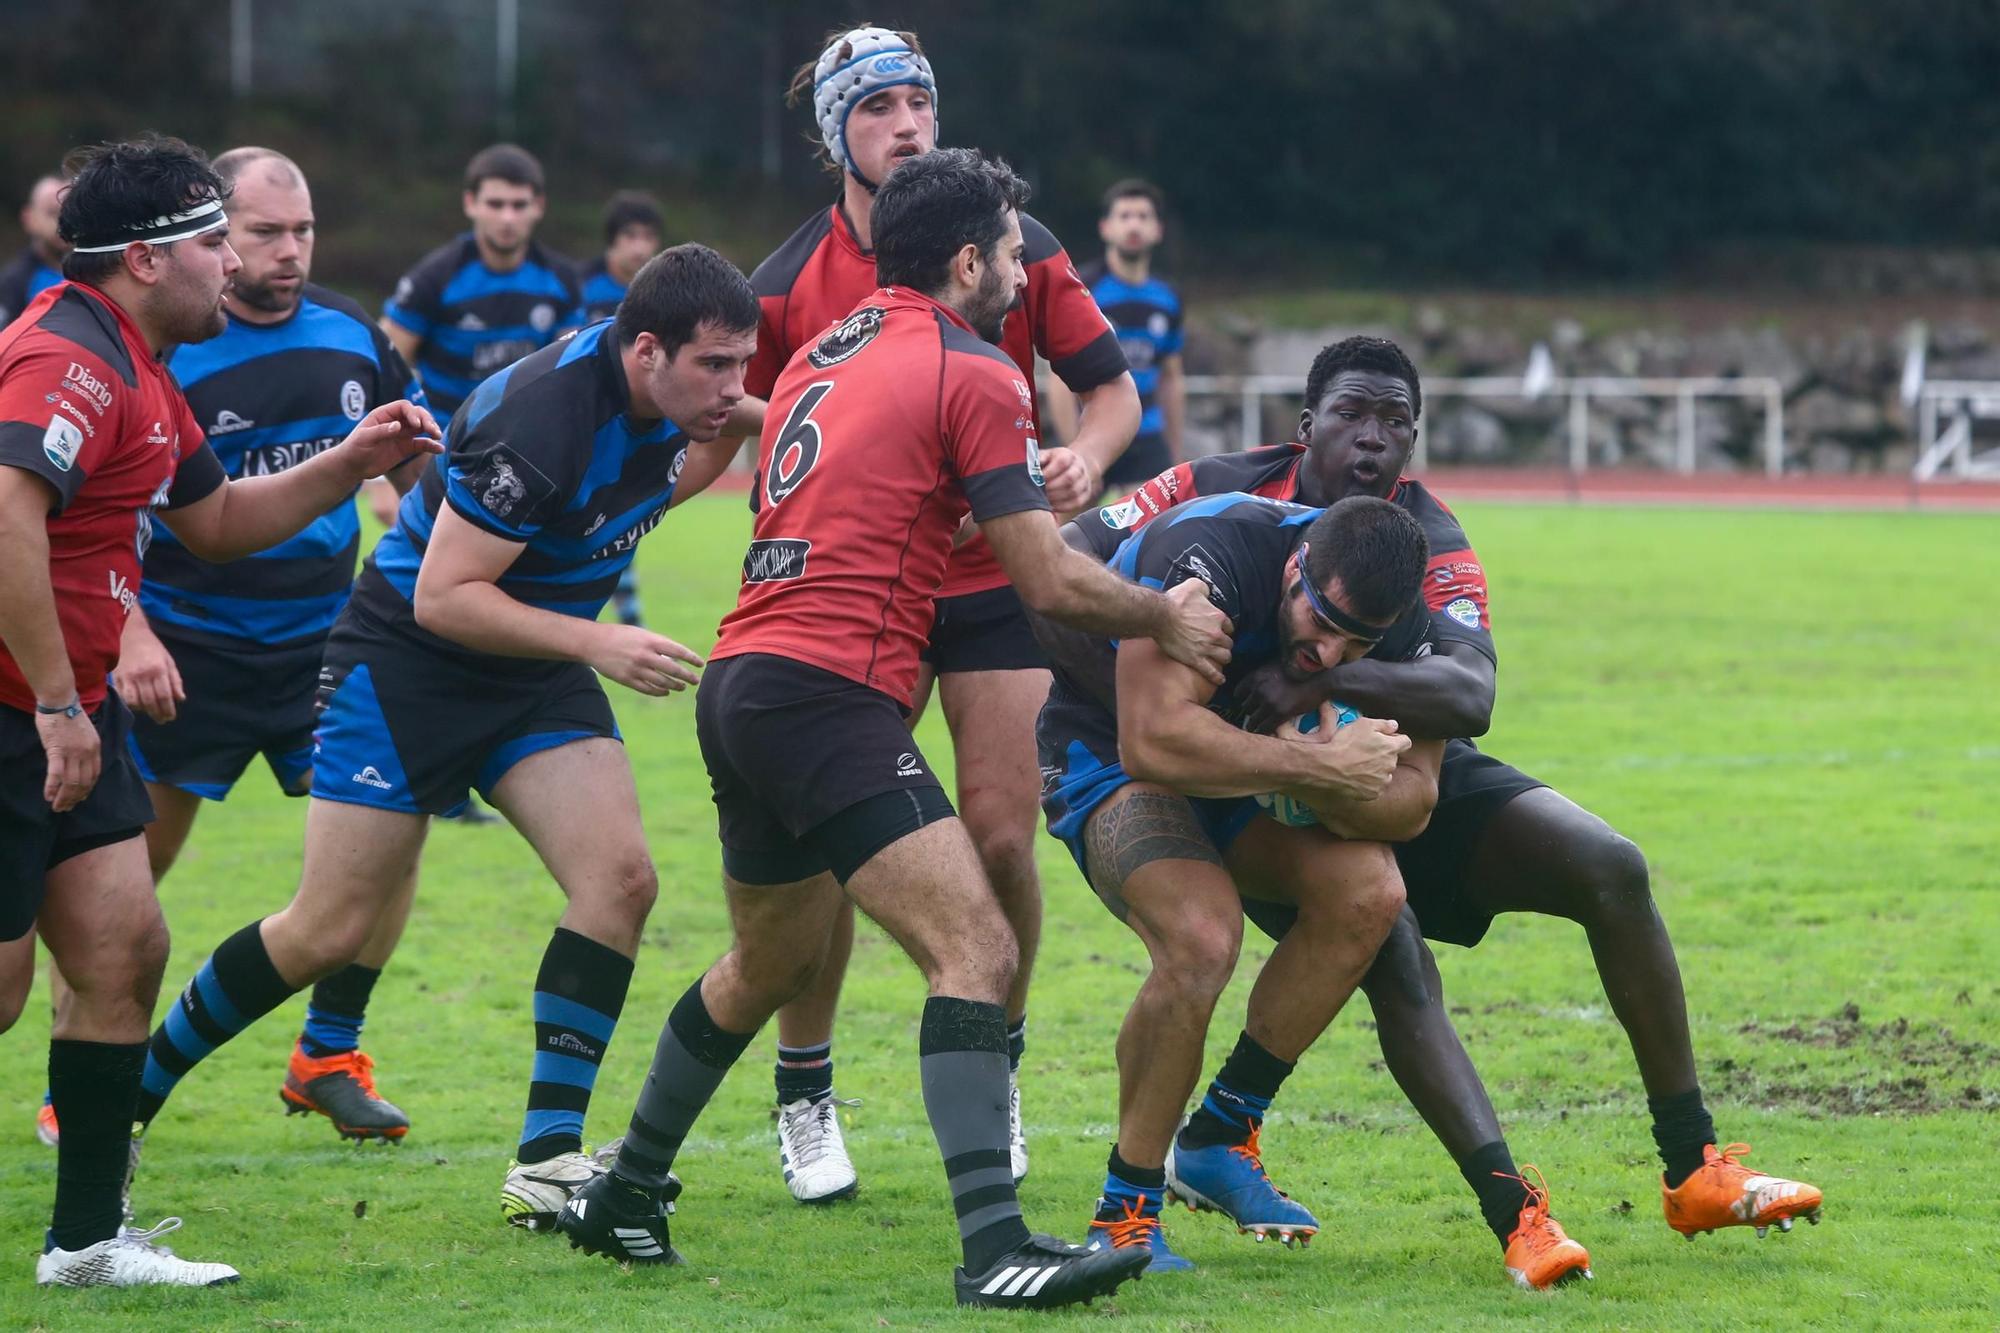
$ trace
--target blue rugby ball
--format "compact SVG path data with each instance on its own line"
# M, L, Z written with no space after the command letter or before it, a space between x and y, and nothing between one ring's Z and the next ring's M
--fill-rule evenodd
M1308 806L1283 793L1274 792L1257 795L1254 799L1262 809L1283 824L1294 827L1310 827L1318 824L1318 817ZM1337 725L1343 727L1357 720L1361 716L1357 710L1339 701L1333 701L1332 705L1337 714ZM1320 714L1316 711L1302 716L1297 723L1299 732L1308 733L1318 730Z

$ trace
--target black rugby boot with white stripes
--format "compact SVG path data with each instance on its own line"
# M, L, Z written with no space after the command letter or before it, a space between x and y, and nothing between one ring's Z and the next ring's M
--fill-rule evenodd
M984 1273L970 1276L961 1266L955 1274L957 1304L978 1307L1043 1309L1060 1307L1108 1295L1129 1279L1138 1279L1152 1257L1144 1247L1093 1249L1071 1245L1048 1235L1034 1234L1023 1244L1006 1254Z
M555 1218L555 1229L569 1237L572 1248L633 1264L676 1265L685 1261L670 1243L668 1219L673 1210L669 1196L679 1193L679 1181L670 1181L666 1196L657 1196L646 1188L630 1183L608 1170L582 1186L563 1206Z

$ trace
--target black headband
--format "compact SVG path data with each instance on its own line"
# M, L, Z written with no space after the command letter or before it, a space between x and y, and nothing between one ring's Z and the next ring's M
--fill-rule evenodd
M1302 542L1295 554L1295 561L1309 605L1314 615L1350 637L1371 643L1379 642L1386 632L1386 628L1367 623L1345 612L1326 598L1314 584L1307 570L1306 555L1309 543Z

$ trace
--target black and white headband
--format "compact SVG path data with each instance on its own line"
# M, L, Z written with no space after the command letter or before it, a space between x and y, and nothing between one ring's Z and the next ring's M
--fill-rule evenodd
M190 238L228 225L222 200L210 199L187 210L166 215L125 227L108 237L88 238L72 247L73 252L86 254L119 252L132 243L165 244Z

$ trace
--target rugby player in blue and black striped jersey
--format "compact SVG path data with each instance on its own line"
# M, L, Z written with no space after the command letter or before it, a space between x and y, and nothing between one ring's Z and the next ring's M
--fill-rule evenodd
M532 236L546 208L544 175L539 160L520 146L498 143L474 155L466 169L463 208L472 229L429 253L404 275L384 309L381 325L399 352L414 366L439 421L447 419L483 380L581 323L581 294L573 263L541 246Z
M240 930L216 948L152 1037L137 1118L148 1123L182 1077L204 1056L307 985L352 965L393 912L433 816L452 813L476 787L532 844L569 900L532 984L534 1056L521 1141L502 1191L503 1216L521 1226L546 1224L575 1189L602 1171L580 1148L584 1118L599 1063L615 1028L657 882L641 823L632 773L599 673L645 695L663 695L691 684L702 660L679 642L597 618L637 544L675 504L713 481L736 451L721 433L753 434L761 425L761 400L739 415L759 311L747 279L711 249L686 244L659 255L639 272L617 315L512 365L480 385L452 422L444 456L403 499L395 528L377 545L326 642L301 885L289 906Z
M220 802L260 753L287 795L304 796L310 785L314 696L327 633L350 595L361 537L356 505L349 496L291 539L253 557L218 565L201 560L167 532L157 533L146 557L140 603L126 622L117 676L137 713L130 745L158 816L146 833L153 876L163 878L181 850L204 799ZM216 158L215 169L234 189L227 205L233 243L244 263L224 301L228 324L220 338L179 348L169 363L229 476L262 476L284 471L333 446L374 406L402 398L425 402L408 366L358 304L309 282L316 237L311 192L296 164L270 149L242 146ZM401 933L413 879L355 964L317 984L282 1092L292 1111L324 1113L345 1136L401 1138L409 1123L398 1109L375 1095L370 1060L357 1048L368 995ZM400 493L413 485L426 459L420 455L385 478Z

